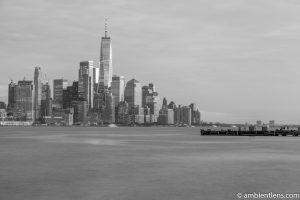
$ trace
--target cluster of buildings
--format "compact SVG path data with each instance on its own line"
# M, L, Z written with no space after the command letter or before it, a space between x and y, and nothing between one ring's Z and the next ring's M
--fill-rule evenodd
M191 104L187 106L177 105L172 101L168 104L165 98L161 101L153 83L146 85L142 85L139 81L132 79L126 82L124 76L113 75L111 38L107 34L107 24L105 24L105 36L101 38L100 55L100 65L95 65L93 61L84 61L80 62L78 72L78 79L70 85L67 79L57 79L53 80L53 98L50 84L44 78L41 67L35 67L33 81L24 79L16 83L11 81L8 86L8 102L7 107L4 102L0 103L0 125L27 124L83 125L96 125L116 123L122 125L135 125L139 124L148 125L154 124L183 126L200 125L200 113L195 104Z
M267 123L262 122L261 120L257 120L256 123L250 123L252 124L247 123L243 124L224 124L218 123L214 124L202 122L201 124L202 128L201 129L205 131L209 130L212 131L233 131L252 132L266 132L285 131L299 131L300 129L299 125L293 125L281 124L275 123L275 120L271 120Z
M260 120L258 120L257 119L256 124L248 124L246 123L243 127L242 125L241 130L246 131L267 131L284 130L289 131L293 130L297 130L299 129L298 126L294 125L287 125L277 124L276 125L275 120L270 120L269 123L264 123Z

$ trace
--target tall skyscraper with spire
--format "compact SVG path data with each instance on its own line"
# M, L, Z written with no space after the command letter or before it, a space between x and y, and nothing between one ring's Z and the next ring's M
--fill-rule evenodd
M100 57L100 74L99 81L101 85L102 83L105 87L109 88L111 85L113 73L112 60L112 54L111 39L108 35L107 24L107 19L105 19L105 33L104 37L101 38Z

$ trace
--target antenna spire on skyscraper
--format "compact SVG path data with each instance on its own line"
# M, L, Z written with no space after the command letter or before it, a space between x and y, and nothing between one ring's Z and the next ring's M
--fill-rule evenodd
M107 38L107 20L108 20L106 16L105 18L105 38Z

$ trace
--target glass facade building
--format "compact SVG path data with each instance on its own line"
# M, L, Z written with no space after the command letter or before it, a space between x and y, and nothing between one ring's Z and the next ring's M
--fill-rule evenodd
M113 72L112 61L112 55L111 38L107 36L107 29L106 29L105 30L105 36L101 38L100 55L100 77L99 81L103 83L104 85L105 86L109 88L111 85ZM106 25L105 27L106 28Z
M41 115L41 109L42 91L42 75L41 68L39 67L35 67L34 74L34 103L33 107L34 111L33 121L36 122L40 119Z
M68 84L68 80L62 79L55 79L53 82L53 100L57 107L62 108L63 106L63 90L67 88Z
M18 81L18 84L15 89L15 101L16 99L15 106L15 110L14 114L16 118L24 120L32 121L33 119L33 86L32 81L22 80L24 81Z
M134 79L133 79L129 81L128 81L125 88L124 98L125 100L128 104L130 110L134 109L134 107L138 106L140 109L142 105L142 92L141 83L138 81Z
M79 97L83 98L87 103L88 108L90 109L94 107L94 96L96 81L96 68L94 68L93 63L93 61L82 61L84 62L80 62L78 87L78 91Z
M124 76L113 76L112 79L111 88L111 92L114 97L114 105L117 106L119 102L124 101L124 94L125 84L125 80Z

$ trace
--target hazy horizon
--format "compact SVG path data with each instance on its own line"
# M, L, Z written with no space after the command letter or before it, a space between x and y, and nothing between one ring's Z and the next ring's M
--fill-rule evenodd
M11 78L16 82L24 77L33 80L34 66L40 66L49 80L64 78L71 82L78 79L79 61L92 60L97 64L99 60L101 38L104 34L104 19L107 15L109 34L112 38L113 58L113 74L124 75L127 81L133 78L145 84L154 83L161 99L165 96L169 102L187 105L194 101L201 112L201 120L234 123L254 122L259 119L266 123L270 120L281 123L299 123L300 110L298 106L300 95L297 88L300 84L300 79L298 79L300 59L298 55L300 51L300 2L295 0L233 0L223 1L219 0L182 2L177 0L154 1L136 0L100 1L94 0L86 1L80 0L68 1L0 0L0 63L2 71L0 75L0 101L7 101L8 84Z

